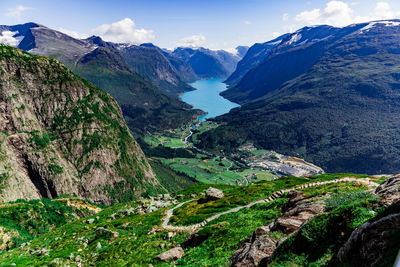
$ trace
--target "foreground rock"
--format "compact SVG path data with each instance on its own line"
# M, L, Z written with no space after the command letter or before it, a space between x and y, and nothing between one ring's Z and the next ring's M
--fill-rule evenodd
M344 263L362 266L377 266L385 257L386 253L394 248L397 253L398 247L398 242L400 239L400 175L393 175L383 182L380 186L376 188L375 193L379 198L380 205L386 206L391 205L386 208L387 215L373 222L368 222L362 225L353 231L346 243L340 248L338 255L338 259Z
M390 177L386 180L378 187L376 189L374 193L380 197L380 203L384 205L390 205L395 202L399 200L400 200L400 174L398 174Z
M232 266L239 267L258 266L259 262L264 259L272 255L276 247L277 241L273 239L266 234L270 232L269 226L262 226L255 231L250 238L246 239L240 246L238 250L231 256L230 261L232 264Z
M297 191L292 191L288 195L291 199L289 202L289 208L284 215L276 219L276 220L271 228L272 231L279 231L285 234L290 234L296 231L306 222L310 219L324 211L324 203L316 201L317 202L309 202L306 198L302 197L303 194Z
M304 196L304 192L292 191L287 194L290 199L287 205L283 208L285 213L269 225L258 228L249 238L242 242L242 243L236 252L231 256L230 261L234 267L257 266L262 262L268 264L272 258L274 252L279 243L285 239L278 240L271 237L270 234L274 232L280 232L287 235L295 232L305 223L315 216L324 211L324 203L320 201L312 201Z
M182 248L180 247L176 247L171 249L156 256L156 259L166 262L168 262L179 259L183 256L184 252Z
M221 190L211 187L206 190L205 197L206 201L208 201L220 199L224 197L224 193Z
M339 260L344 263L349 263L356 266L377 266L382 261L383 255L387 250L393 249L393 246L397 246L396 251L398 250L398 242L400 239L400 202L396 203L397 207L396 213L387 216L371 223L366 223L356 229L351 235L347 242L343 245L338 254ZM396 242L393 244L393 239Z

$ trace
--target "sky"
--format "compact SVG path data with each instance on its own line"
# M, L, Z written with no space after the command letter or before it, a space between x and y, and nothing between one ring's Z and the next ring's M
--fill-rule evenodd
M107 41L137 44L151 42L161 47L172 49L179 46L186 46L195 47L202 46L214 49L224 49L230 51L240 45L250 46L256 43L268 41L282 34L294 31L304 26L327 24L335 26L344 26L354 23L383 19L389 19L400 18L400 1L396 0L331 1L313 0L305 1L299 0L148 0L6 0L0 0L0 25L12 25L30 22L35 22L53 29L59 30L78 38L85 38L92 35L98 35Z

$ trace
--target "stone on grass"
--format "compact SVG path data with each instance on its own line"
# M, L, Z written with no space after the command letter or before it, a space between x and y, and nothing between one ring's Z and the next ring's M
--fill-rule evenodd
M166 262L168 262L179 259L183 256L184 252L182 248L180 247L176 247L171 249L156 256L156 259Z
M211 200L215 200L220 199L224 197L224 195L223 191L220 190L212 187L210 187L206 190L205 197L207 201Z

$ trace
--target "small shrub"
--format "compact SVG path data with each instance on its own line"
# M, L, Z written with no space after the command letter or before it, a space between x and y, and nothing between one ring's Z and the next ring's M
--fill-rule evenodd
M39 135L35 134L33 136L30 140L31 142L35 143L35 144L37 147L42 149L47 147L48 144L50 144L50 140L51 142L49 135L47 133L43 132L41 138Z
M50 171L54 174L62 174L63 172L63 168L60 166L56 164L53 164L53 163L49 165L49 167Z

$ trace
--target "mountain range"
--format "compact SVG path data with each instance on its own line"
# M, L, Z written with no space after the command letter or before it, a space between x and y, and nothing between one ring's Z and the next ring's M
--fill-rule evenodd
M207 58L215 61L221 69L216 77L214 69L206 70L200 75L193 70L201 69L202 59L203 54L199 54L200 62L181 59L176 51L170 51L158 48L152 44L133 45L125 44L119 44L103 41L99 36L93 36L86 39L76 39L63 33L35 23L27 23L22 25L8 26L0 26L0 33L6 31L13 32L14 46L37 55L46 56L59 60L65 64L75 73L87 79L99 87L110 93L119 103L129 127L133 132L142 135L148 131L159 131L176 128L188 122L194 117L200 115L201 111L191 109L189 105L179 100L177 94L194 89L186 83L202 78L225 78L232 72L239 57L228 52L199 49L207 52ZM179 48L178 52L187 48Z
M0 266L344 266L390 266L399 257L400 219L400 175L370 175L399 171L400 67L400 19L357 24L339 28L328 26L307 27L250 48L238 47L236 55L202 48L178 48L172 52L152 44L132 45L107 42L96 36L80 40L34 23L12 26L0 26L0 35L7 31L9 43L21 49L0 44ZM228 78L229 89L221 94L242 105L211 122L189 125L201 112L180 101L177 95L193 88L187 84L196 79ZM284 161L289 166L304 172L300 176L273 175L263 167L266 160L273 167ZM326 173L320 168L302 160L299 156L320 165L329 171L346 172L337 174ZM145 140L142 135L148 131L155 131ZM143 141L142 149L135 139L136 135ZM348 171L367 172L371 174L353 174ZM310 174L309 167L319 170ZM288 157L273 151L295 156Z
M222 147L229 148L236 147L247 140L254 142L258 147L275 150L284 154L295 155L314 163L331 172L386 173L394 173L399 171L398 122L400 111L399 99L400 77L399 63L400 21L394 20L357 24L341 28L329 26L306 27L268 43L254 45L239 64L237 69L227 81L232 85L221 95L243 105L229 113L217 118L223 125L203 135L203 147L213 148ZM256 51L261 57L253 57Z

